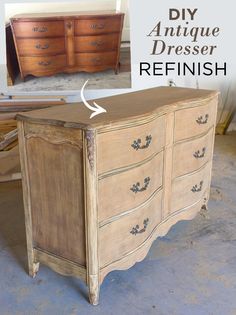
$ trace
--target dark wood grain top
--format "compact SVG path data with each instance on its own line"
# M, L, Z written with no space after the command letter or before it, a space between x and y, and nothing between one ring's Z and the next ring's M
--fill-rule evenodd
M88 18L92 18L100 16L104 17L117 16L123 15L125 14L114 10L106 11L98 10L96 11L83 11L65 12L61 12L41 13L31 13L19 14L15 15L10 19L13 20L23 20L25 21L30 20L28 21L37 20L53 20L64 19L72 17L76 18L77 17Z
M196 102L196 106L200 104L198 102L218 96L218 92L214 91L195 89L168 87L159 87L157 88L149 89L125 94L103 98L95 100L98 104L107 110L107 113L103 113L90 119L91 111L82 103L74 103L46 109L31 111L26 113L18 114L17 117L18 120L24 120L46 124L60 125L65 127L84 128L93 128L107 126L124 121L128 121L134 119L142 118L152 114L160 112L167 108L171 105L172 108L180 109L192 102L194 107L194 102ZM89 100L89 104L93 105L93 100Z

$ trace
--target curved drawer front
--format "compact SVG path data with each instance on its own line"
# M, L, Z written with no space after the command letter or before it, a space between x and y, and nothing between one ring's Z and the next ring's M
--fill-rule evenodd
M40 37L49 37L60 36L64 36L64 21L58 21L42 22L37 21L33 22L13 22L13 26L15 35L17 37L33 37L31 38Z
M111 65L116 64L117 58L117 52L103 52L105 53L99 52L101 53L77 53L75 56L76 64L79 66L94 66Z
M75 37L75 51L78 52L87 52L108 51L115 50L118 48L119 38L119 34L109 34L105 35L87 36L80 36Z
M24 72L28 72L37 73L37 72L41 73L45 73L65 67L66 63L66 55L59 55L57 56L50 56L44 57L46 56L36 57L22 57L20 58L22 67Z
M198 107L189 108L177 111L175 114L175 141L189 138L203 133L210 129L214 124L216 119L217 107L217 99L213 99L206 104Z
M99 220L101 221L105 220L122 212L129 210L138 206L145 201L162 185L163 163L163 151L157 155L150 161L140 166L118 174L103 178L104 179L99 180L98 191L98 206Z
M125 255L134 250L146 240L150 235L155 227L161 222L161 217L162 191L159 191L154 197L148 204L126 216L121 217L120 219L115 221L100 228L99 233L99 238L100 266L102 267L116 260L121 259Z
M98 160L98 172L101 173L133 164L143 161L153 154L161 151L164 146L165 138L165 116L161 116L153 121L142 125L130 128L105 133L97 135L98 146L97 144Z
M99 34L108 33L119 32L121 29L121 22L122 20L120 16L119 17L115 16L117 17L109 17L105 18L101 17L102 18L85 19L81 19L75 20L75 35L82 35Z
M194 140L181 143L175 145L173 153L173 178L192 172L199 169L207 162L212 158L213 133L213 129L211 129L208 134L200 138Z
M210 178L211 163L208 163L205 167L198 172L192 175L187 175L177 179L173 182L171 206L171 212L174 212L191 205L195 203L202 198L206 190L209 186Z
M18 47L18 51L20 55L40 55L57 54L61 54L65 53L65 42L64 38L49 38L43 39L40 38L36 39L18 39L17 43Z

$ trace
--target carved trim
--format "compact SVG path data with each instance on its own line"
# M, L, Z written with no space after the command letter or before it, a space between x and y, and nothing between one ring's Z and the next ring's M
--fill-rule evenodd
M86 130L85 135L86 142L87 148L87 153L90 166L91 170L95 169L94 168L94 154L95 150L94 137L94 131L90 130Z
M63 139L55 138L53 139L50 137L34 134L28 134L24 137L28 140L30 140L32 138L37 138L48 142L52 144L59 145L66 144L78 147L78 148L82 149L82 146L80 142L79 141L77 142L67 139Z

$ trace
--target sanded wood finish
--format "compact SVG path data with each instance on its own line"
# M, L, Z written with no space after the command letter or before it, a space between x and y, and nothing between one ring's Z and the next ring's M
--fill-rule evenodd
M94 305L98 304L100 286L105 276L111 271L117 269L127 269L146 256L151 245L156 238L167 233L171 226L180 220L191 220L202 206L206 207L209 197L216 111L217 107L218 93L213 91L163 87L95 100L106 109L107 113L88 119L91 113L81 104L71 104L55 108L38 110L18 115L25 207L28 256L30 275L35 276L40 262L62 274L78 276L88 284L90 302Z
M117 74L119 65L121 35L123 26L124 13L100 11L88 13L82 12L63 14L64 13L18 15L11 18L11 23L20 69L22 80L29 74L36 76L47 76L62 72L70 73L82 71L93 72L102 71L108 69L113 69Z

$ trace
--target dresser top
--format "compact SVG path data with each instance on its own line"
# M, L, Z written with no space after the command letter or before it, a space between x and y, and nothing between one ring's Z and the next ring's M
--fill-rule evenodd
M89 129L107 127L134 119L143 119L157 113L157 115L168 111L168 108L173 111L173 106L177 109L181 109L187 107L191 102L193 106L199 106L199 102L213 98L217 96L219 92L206 90L171 87L159 87L120 95L103 98L95 100L97 104L101 106L107 110L107 112L98 115L90 119L91 112L82 102L69 104L32 111L16 115L18 120L23 120L45 124L49 124L67 127ZM93 100L87 101L93 106Z
M65 12L61 12L41 13L33 13L19 14L15 15L10 19L14 20L18 20L16 19L23 20L32 20L49 19L53 20L58 19L63 19L71 17L82 17L87 18L87 17L106 16L110 17L111 16L123 15L125 14L118 11L113 10L107 11L98 10L96 11L83 11Z

